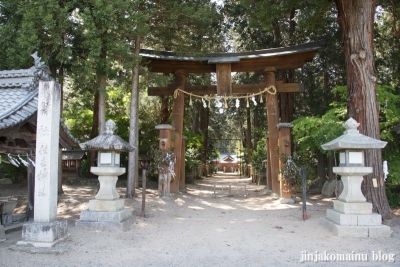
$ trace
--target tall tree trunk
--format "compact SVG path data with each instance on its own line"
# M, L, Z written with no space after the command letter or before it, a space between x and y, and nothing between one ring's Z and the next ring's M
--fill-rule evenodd
M161 96L161 117L160 124L165 124L167 123L171 113L169 105L169 96Z
M105 88L106 79L105 75L102 75L100 78L99 89L99 99L98 120L99 134L101 134L105 131L104 126L105 128L106 114L106 100L105 93L106 95Z
M59 69L58 83L60 84L60 91L61 95L60 104L60 112L62 118L63 107L63 100L64 92L63 88L64 82L64 67L61 66Z
M257 150L257 146L258 142L262 137L259 130L257 129L260 129L260 123L261 125L260 117L262 116L258 116L258 110L261 108L265 108L262 106L258 106L254 108L253 123L253 129L252 133L253 137L253 150Z
M326 180L326 155L321 152L318 151L317 153L318 159L317 171L318 175L318 184L316 185L318 189L322 189L323 186Z
M200 103L199 101L195 101L197 102L193 103L194 107L194 112L192 120L192 127L191 127L193 132L197 134L199 133L199 122L200 116L199 118L200 113L199 108L200 110Z
M342 32L342 42L346 63L348 95L348 115L360 123L359 132L373 138L380 139L379 114L379 107L376 98L376 80L375 65L373 49L373 26L375 10L376 5L375 0L335 0L338 11L338 22ZM382 215L383 221L392 218L393 214L390 208L387 200L383 178L381 150L373 149L365 152L365 165L373 167L373 174L364 177L363 190L368 202L372 202L374 211ZM377 178L378 187L373 187L372 178Z
M98 112L99 134L101 134L105 131L104 126L105 128L106 114L106 81L107 77L104 69L104 66L100 67L99 67L96 74L97 78L97 88L96 88L99 93ZM100 57L103 62L105 61L107 56L107 52L105 48L103 46Z
M293 120L294 108L294 93L279 93L280 99L280 112L281 122L292 122ZM295 8L292 8L291 13L290 11L289 28L289 39L290 45L295 45L295 40L294 35L296 26L296 22L294 19L296 13ZM289 70L285 73L286 78L286 82L290 83L294 82L295 78L295 71L293 70Z
M207 163L206 162L207 155L206 155L208 144L208 135L209 115L209 110L201 105L199 105L200 109L200 130L201 132L204 137L203 148L201 154L201 160L203 163Z
M251 132L252 134L251 125L251 114L250 108L247 108L247 114L246 118L247 124L246 130L246 134L247 158L247 162L250 163L251 163L252 151L252 139Z
M129 144L132 146L136 146L136 149L132 152L129 153L129 159L127 183L127 189L125 195L126 198L131 198L136 196L135 189L135 181L138 176L138 135L138 103L139 93L138 95L139 87L139 61L135 63L132 72L132 89L131 93L130 116L130 121ZM135 49L134 54L139 57L141 38L137 37L135 41Z
M96 87L94 89L94 97L93 114L92 129L90 135L90 139L92 139L98 136L99 130L98 132L99 126L99 115L98 117L99 109L99 94L100 94ZM94 151L89 151L90 157L90 166L95 166L96 152ZM89 177L94 177L94 173L93 175L90 171L89 173Z
M272 24L273 42L273 47L277 47L281 46L281 33L278 20L275 20Z
M328 179L335 179L336 174L333 171L333 167L337 166L337 164L336 164L334 155L329 155L327 158L327 171Z

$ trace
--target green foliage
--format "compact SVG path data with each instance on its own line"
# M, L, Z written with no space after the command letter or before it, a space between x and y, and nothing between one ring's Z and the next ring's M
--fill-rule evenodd
M387 179L387 184L400 184L400 159L399 155L400 151L399 150L399 146L391 146L389 143L382 151L382 158L383 160L387 160L388 164L389 173Z
M10 163L9 162L8 158L6 155L0 154L0 178L9 178L15 183L20 182L21 178L26 178L27 171L27 167L26 167L22 164L18 167L15 166ZM25 156L24 158L23 156L24 160L26 160Z
M386 184L386 194L390 207L395 208L396 208L400 207L400 188L398 185L394 186L395 185L390 185Z
M333 153L322 150L321 145L330 141L343 134L344 129L342 126L347 117L346 103L347 86L338 86L333 91L337 96L340 101L333 102L330 109L321 117L314 116L310 117L304 117L297 119L293 122L294 126L292 133L293 133L296 152L302 155L302 158L309 158L309 162L316 162L317 151L325 153ZM390 86L377 86L377 95L380 106L380 119L381 139L390 142L382 151L383 159L388 161L389 171L388 183L400 183L400 169L399 148L400 140L399 136L394 130L395 126L400 123L399 119L400 110L398 105L400 102L399 96L395 94L394 88Z
M393 130L394 127L400 123L400 110L399 106L400 100L400 96L395 93L395 88L391 86L385 86L377 85L377 98L380 105L380 119L381 139L387 141L394 141L398 135Z
M201 147L204 140L204 136L197 134L192 131L186 130L184 130L183 135L187 136L186 147L189 148L197 149Z
M252 164L257 171L261 171L263 168L263 161L267 159L267 145L266 138L261 138L257 143L257 149L252 151L252 156L251 160Z
M376 9L374 29L374 49L376 61L376 66L378 78L378 83L384 85L390 85L396 89L397 95L400 91L400 39L399 37L400 33L398 30L400 26L400 1L382 0L377 1L378 8Z
M197 134L192 131L185 130L183 134L187 137L186 144L185 163L185 167L189 172L194 170L201 161L199 159L203 141L204 141L204 136Z
M319 151L326 153L326 151L322 150L321 145L330 141L334 139L343 134L343 129L342 125L344 121L342 115L343 117L343 111L340 107L339 109L333 109L329 111L321 117L305 117L297 119L293 122L294 125L292 133L293 133L296 150L304 152L309 151L315 153Z

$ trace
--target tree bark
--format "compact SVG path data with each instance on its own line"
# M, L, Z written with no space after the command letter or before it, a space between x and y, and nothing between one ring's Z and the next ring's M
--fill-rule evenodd
M251 162L252 154L252 137L251 132L252 134L251 123L251 114L250 108L247 108L247 114L246 118L247 124L246 133L246 137L247 155L247 161L250 165Z
M126 198L131 198L136 196L135 187L135 182L138 176L138 120L138 102L139 94L138 96L139 85L139 62L136 62L133 68L132 73L132 88L131 92L130 115L130 122L129 143L131 146L135 146L136 148L133 152L129 152L128 167L127 185L127 189L125 195ZM141 38L137 37L135 41L135 49L134 54L139 57Z
M199 124L200 116L199 118L200 110L200 102L196 101L197 102L193 103L194 107L194 113L192 119L192 127L191 127L193 132L197 134L199 133Z
M161 117L160 124L167 124L169 118L171 113L170 111L169 102L169 96L161 96Z
M205 165L207 156L206 154L208 145L208 133L209 117L209 113L207 108L204 108L201 104L199 105L200 111L200 129L201 133L204 137L203 147L201 152L201 156L200 156L202 163L204 163Z
M321 152L319 152L317 153L318 157L318 163L317 168L318 178L318 184L316 185L318 189L322 189L323 186L326 180L326 155Z
M374 17L376 4L375 0L335 0L338 12L338 22L342 32L342 44L345 56L346 62L348 97L347 101L348 115L360 123L358 130L363 134L380 140L379 112L379 108L376 97L376 82L375 63L373 49L373 45ZM382 215L383 221L392 218L393 214L389 206L386 194L383 178L381 150L376 149L372 150L366 150L365 157L365 165L373 167L373 174L365 176L362 188L367 201L372 202L374 211ZM377 178L378 187L373 187L372 179Z
M94 99L93 114L92 129L90 135L90 139L92 139L98 136L99 130L98 132L99 126L99 115L98 117L99 109L99 92L95 87L94 89ZM90 159L90 166L95 166L96 155L96 151L89 151ZM94 173L93 175L90 171L89 173L89 177L94 177Z
M96 89L99 93L98 112L99 134L101 134L105 131L104 126L105 128L106 114L106 81L107 77L105 73L105 70L100 68L101 69L98 69L96 74L97 78L97 84ZM105 61L107 56L107 52L103 46L101 54L101 58L104 62Z

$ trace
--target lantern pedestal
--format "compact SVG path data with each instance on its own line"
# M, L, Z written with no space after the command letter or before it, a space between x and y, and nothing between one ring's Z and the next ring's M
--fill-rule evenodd
M361 188L361 184L363 180L363 176L372 173L373 171L372 167L334 167L333 172L341 176L341 179L343 183L343 190L338 199L344 202L350 202L348 203L358 202L362 203L366 202L366 199L362 193Z
M325 218L321 218L321 223L326 227L332 231L335 235L345 237L390 237L390 227L381 224L382 220L380 214L374 213L372 211L372 203L367 202L361 191L361 184L363 180L363 176L372 173L372 167L334 167L333 172L341 176L344 188L338 199L333 201L333 209L327 209Z
M91 172L99 176L100 189L94 199L89 201L89 209L81 212L80 220L76 222L76 226L87 227L102 230L128 230L134 221L134 217L132 215L131 209L127 208L124 208L125 200L119 198L119 195L116 190L116 183L118 179L118 175L125 173L125 168L115 167L92 167Z

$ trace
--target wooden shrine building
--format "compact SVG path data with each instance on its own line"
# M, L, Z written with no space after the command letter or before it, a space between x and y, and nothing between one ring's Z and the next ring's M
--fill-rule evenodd
M53 79L50 75L49 70L35 53L33 56L35 60L35 66L28 69L10 70L6 70L0 71L0 153L9 155L11 161L16 160L22 164L18 159L19 155L24 157L27 156L30 160L26 159L29 196L29 206L33 208L34 173L35 165L36 136L37 114L38 109L43 107L38 107L39 80L48 81ZM70 149L78 145L79 141L71 134L62 120L60 120L59 140L60 156L59 161L61 162L61 148ZM59 163L59 191L61 191L61 165Z
M141 54L151 72L173 74L176 82L165 87L157 87L149 88L149 95L173 95L176 89L198 95L207 95L230 96L236 94L255 94L264 89L272 88L279 93L294 93L303 91L302 83L284 83L276 80L275 75L277 71L301 68L306 62L310 62L324 43L320 41L290 47L267 49L248 52L228 53L210 53L200 57L181 56L165 51L141 50ZM279 128L276 126L280 123L277 93L273 93L265 93L269 136L268 143L268 183L275 194L281 194L281 187L279 179L279 154L278 150ZM177 158L175 165L176 178L171 183L171 192L176 192L185 187L185 180L182 175L184 167L181 154L184 104L184 93L175 94L172 115L172 125L174 129L174 152ZM231 77L231 72L257 72L263 74L264 82L257 84L232 84ZM190 74L216 73L216 86L192 86L186 84L186 77ZM280 137L285 140L285 145L290 137Z
M63 178L71 178L75 179L81 177L82 175L82 164L83 160L87 159L87 156L85 151L79 150L63 150L62 153L62 174Z

